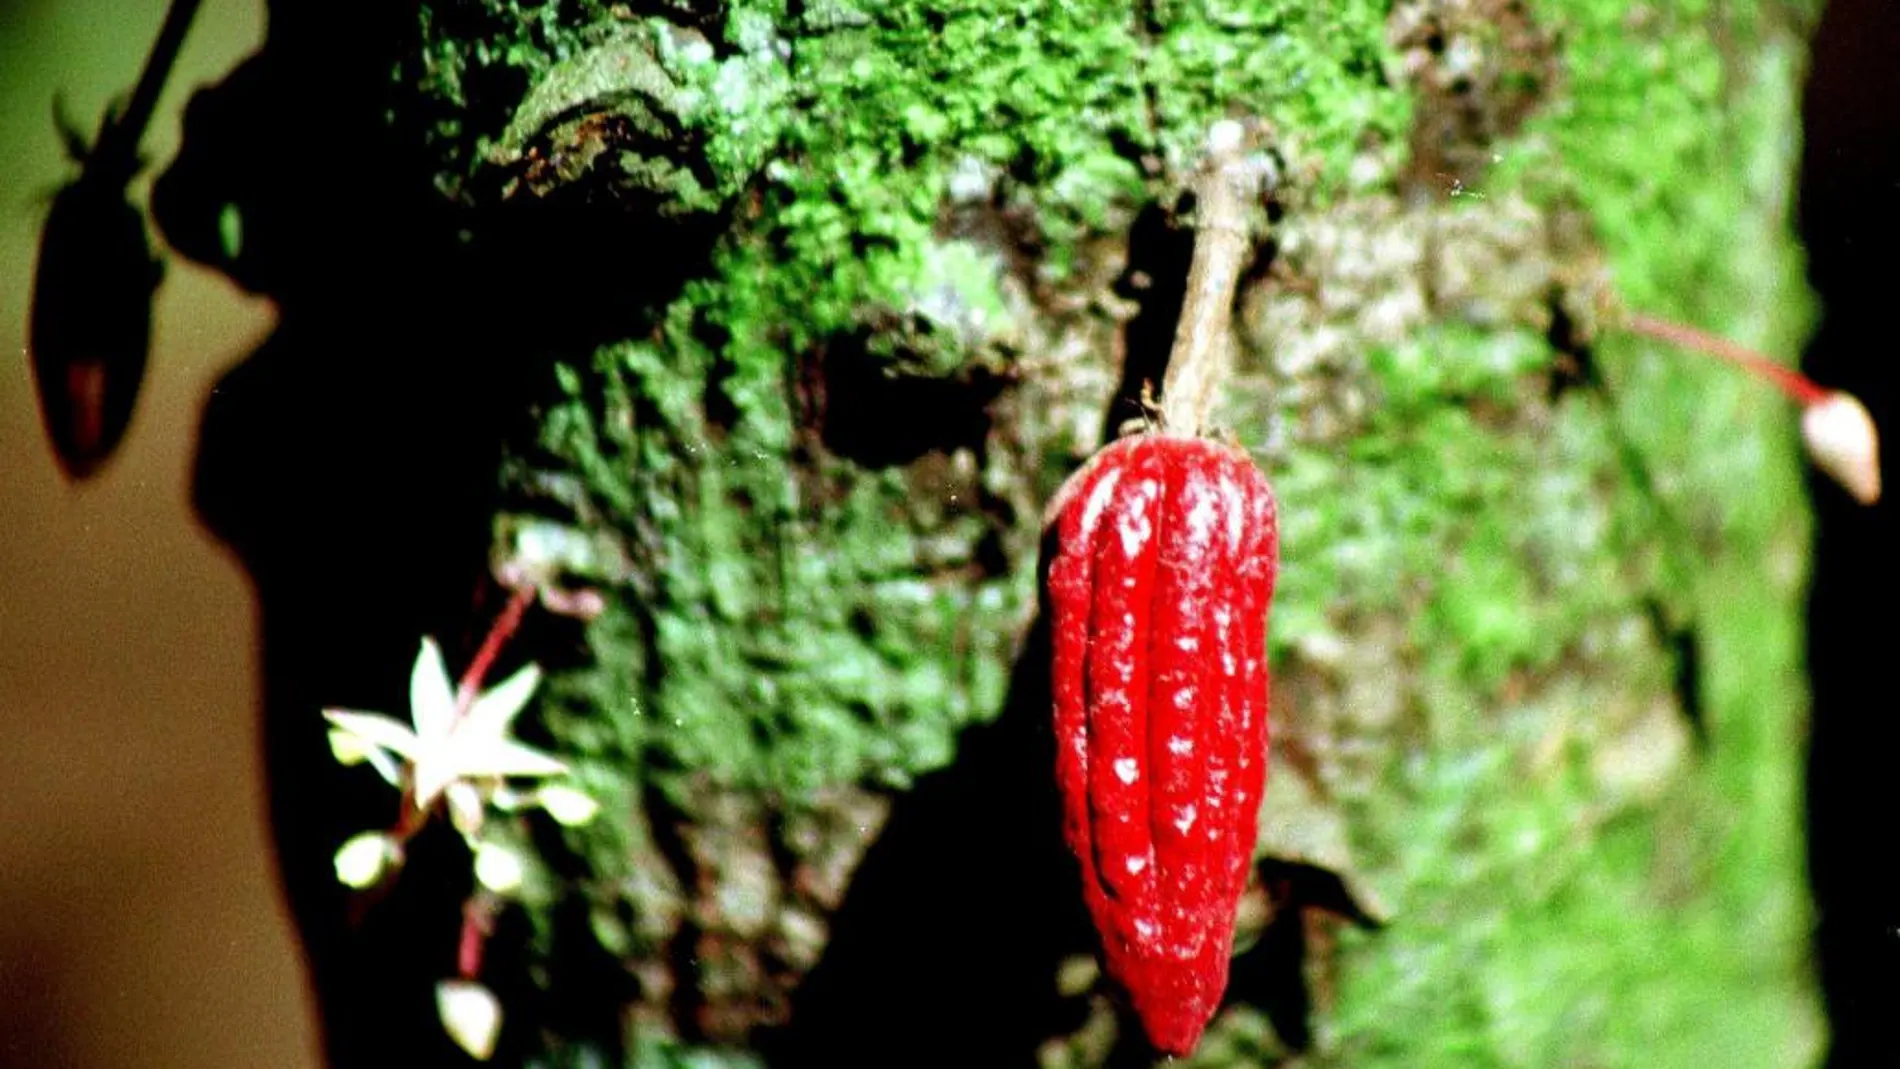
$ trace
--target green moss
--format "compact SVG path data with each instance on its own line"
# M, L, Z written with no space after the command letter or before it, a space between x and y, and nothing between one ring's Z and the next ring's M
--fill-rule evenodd
M664 81L620 38L584 45L599 12L587 6L480 4L489 34L457 53L520 69L534 84L502 144L516 144L580 101L636 90L700 132L718 175L750 174L768 156L758 208L670 309L663 337L603 349L586 374L566 373L568 401L547 416L548 446L624 529L644 533L629 612L648 619L650 649L665 669L641 696L648 712L637 745L663 749L667 764L734 783L793 790L867 777L896 781L949 760L955 730L997 711L1007 663L1029 601L1027 556L988 581L967 581L977 546L1000 522L979 509L980 492L919 495L902 470L867 471L828 457L795 463L791 376L810 350L868 330L870 355L912 374L943 376L1015 359L1013 309L1002 294L1003 250L938 233L952 176L975 173L1033 220L1045 274L1060 275L1082 239L1123 225L1163 187L1130 154L1142 150L1178 164L1190 160L1206 124L1242 104L1278 121L1329 175L1367 138L1396 132L1404 102L1382 83L1379 4L1277 4L1249 13L1157 11L1153 32L1121 5L962 2L815 8L794 28L775 4L732 4L717 49L686 47L670 32L652 37ZM890 315L919 316L923 328L889 332ZM458 79L442 75L440 96L465 101ZM722 426L705 414L716 395Z
M821 463L803 484L788 478L791 424L782 384L772 363L733 344L716 386L738 417L728 426L711 426L700 407L716 359L681 322L668 339L672 364L662 364L650 343L604 349L592 374L601 384L591 396L577 386L564 411L547 422L554 453L631 489L599 496L616 510L614 526L644 534L638 580L619 592L663 670L638 679L616 671L622 688L601 707L638 710L634 749L673 774L709 775L729 785L796 793L866 778L895 782L948 761L956 728L994 712L1028 591L1017 574L969 583L975 548L994 524L977 510L977 495L919 498L902 471L860 472L838 462ZM689 299L717 323L717 300L704 292Z
M1386 404L1354 451L1350 476L1296 451L1282 493L1336 487L1352 500L1289 516L1289 559L1321 558L1318 577L1290 570L1275 622L1290 650L1319 622L1299 607L1328 588L1356 613L1414 592L1410 650L1422 680L1414 712L1429 745L1366 759L1367 775L1346 802L1356 855L1399 918L1378 935L1348 935L1338 1004L1324 1024L1319 1064L1379 1066L1799 1064L1813 1054L1817 1018L1804 962L1799 827L1799 561L1806 525L1789 414L1775 395L1699 358L1608 336L1596 346L1609 393L1567 397L1544 428L1485 429L1473 414L1499 401L1506 379L1472 374L1507 337L1435 329L1367 364ZM1566 93L1506 146L1483 196L1525 195L1558 211L1582 208L1627 303L1788 352L1808 316L1795 251L1784 230L1800 41L1771 8L1725 16L1705 5L1546 1L1532 8L1565 42ZM1647 635L1643 606L1654 598L1691 623L1700 644L1708 745L1687 755L1668 680L1672 667Z
M579 108L650 108L652 139L612 164L679 197L729 220L708 271L654 316L653 330L566 360L516 484L524 504L605 539L573 571L607 595L608 612L587 628L588 662L551 679L548 726L618 819L573 833L590 872L591 938L628 962L659 957L690 897L647 828L650 787L693 820L707 783L795 805L829 785L898 786L953 759L958 730L996 714L1032 602L1036 507L1092 440L1106 396L1108 316L1096 316L1138 210L1170 201L1208 123L1233 111L1269 118L1288 163L1284 261L1302 271L1292 240L1325 220L1370 241L1316 276L1326 290L1268 365L1311 342L1320 371L1246 367L1228 411L1241 440L1265 457L1282 503L1283 570L1270 639L1279 681L1299 701L1289 739L1315 757L1362 880L1394 909L1386 931L1346 937L1309 1065L1789 1065L1813 1042L1812 1003L1801 967L1796 788L1798 563L1805 536L1790 423L1776 399L1714 367L1615 337L1594 339L1605 388L1553 393L1543 300L1605 259L1628 302L1785 350L1807 314L1783 220L1800 42L1767 6L1539 0L1530 11L1561 42L1563 78L1454 208L1404 206L1380 185L1397 167L1411 102L1386 82L1385 2L1184 3L1027 5L999 0L807 3L797 24L778 3L732 2L718 21L645 6L628 19L592 3L434 3L427 90L441 108L445 187ZM888 461L841 455L824 437L826 361L848 350L878 376L948 383L982 372L1017 378L1021 394L985 408L986 430ZM1692 750L1655 614L1701 641L1709 743ZM1203 1064L1283 1056L1263 1017L1244 1010L1211 1032ZM688 1055L638 1029L652 1065ZM1581 251L1550 235L1583 219ZM1473 276L1447 285L1433 255Z
M846 310L869 302L901 308L930 269L928 252L953 171L975 167L1005 177L999 195L1035 221L1045 280L1059 279L1074 262L1077 240L1122 226L1140 206L1159 195L1167 179L1143 172L1137 157L1145 152L1177 174L1196 157L1201 132L1238 106L1299 134L1289 143L1297 160L1314 160L1336 180L1353 148L1367 138L1395 134L1403 121L1403 98L1382 83L1380 4L1270 4L1242 13L1155 10L1153 30L1123 3L1040 4L948 1L868 6L849 20L827 8L827 30L797 43L791 59L800 105L785 132L782 164L771 171L791 272L806 263L820 269L814 283L818 308ZM860 255L838 255L851 242Z
M1273 121L1304 182L1337 189L1357 148L1403 131L1406 99L1384 83L1383 5L1365 0L1320 6L1284 0L1201 12L1160 3L1145 19L1124 4L1102 2L1025 6L1011 0L945 0L897 5L814 4L793 24L779 2L726 4L722 40L708 42L695 28L585 0L444 0L424 8L424 60L416 73L443 159L443 187L460 188L497 146L509 158L559 115L580 109L609 112L659 113L692 136L646 148L616 165L632 173L651 169L657 155L711 170L715 196L726 199L764 175L759 229L773 235L775 282L801 299L794 345L844 329L873 308L910 308L938 262L933 246L950 177L977 166L1002 177L1001 197L1032 220L1045 281L1064 277L1085 238L1120 228L1191 165L1207 125L1237 109Z

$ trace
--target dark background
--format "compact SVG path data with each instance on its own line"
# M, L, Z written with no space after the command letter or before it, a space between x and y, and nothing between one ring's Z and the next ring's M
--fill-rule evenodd
M43 444L24 357L0 369L0 1066L300 1066L314 1063L300 974L272 876L256 762L254 611L241 572L195 524L186 502L193 433L209 384L269 331L272 308L173 256L159 300L152 370L122 454L100 478L77 490L63 486ZM1862 509L1828 489L1820 492L1811 627L1815 704L1809 787L1811 864L1817 897L1817 960L1836 1034L1828 1069L1900 1066L1900 838L1900 722L1885 674L1900 660L1890 605L1895 592L1893 505ZM1887 0L1834 0L1817 35L1810 85L1799 219L1825 316L1804 360L1811 375L1859 394L1890 434L1898 434L1892 310L1900 301L1900 5ZM0 0L0 323L22 340L35 242L46 199L65 173L47 107L56 89L88 123L111 93L129 86L165 7L159 0ZM255 0L207 0L146 145L161 163L176 149L176 113L192 83L216 79L262 38Z
M1810 657L1814 702L1809 778L1810 863L1818 910L1818 960L1836 1040L1828 1069L1900 1066L1900 880L1895 877L1895 819L1900 816L1900 779L1891 764L1900 753L1900 730L1891 676L1900 664L1893 604L1896 595L1894 491L1878 508L1861 510L1840 494L1816 493L1819 525L1810 611ZM1813 377L1859 394L1888 436L1887 457L1900 427L1894 312L1900 305L1900 30L1900 6L1886 0L1833 0L1817 36L1805 109L1806 139L1801 179L1800 226L1808 247L1810 280L1820 293L1825 316L1803 362Z

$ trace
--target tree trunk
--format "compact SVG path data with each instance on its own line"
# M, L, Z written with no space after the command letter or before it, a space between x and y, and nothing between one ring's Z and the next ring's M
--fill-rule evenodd
M430 992L454 965L469 864L453 834L425 831L385 897L352 902L329 868L346 836L393 820L395 797L368 773L331 763L320 708L400 709L417 638L432 633L465 662L499 604L487 575L530 576L602 599L590 620L537 612L507 655L552 673L521 733L568 759L605 812L579 829L526 817L494 828L533 855L529 881L488 940L481 974L506 1011L501 1059L531 1065L1144 1065L1150 1056L1096 965L1073 863L1060 844L1037 577L1043 503L1077 464L1144 412L1179 314L1195 217L1185 186L1215 120L1246 122L1274 179L1270 229L1245 277L1218 424L1260 462L1279 494L1284 567L1271 622L1273 748L1259 856L1228 1000L1195 1065L1796 1065L1819 1041L1805 952L1796 781L1805 700L1798 655L1809 524L1790 415L1779 398L1718 365L1618 333L1621 308L1643 309L1789 353L1809 316L1787 220L1808 4L1585 0L1240 0L1185 2L427 0L419 14L278 0L266 51L192 109L183 153L154 196L172 242L282 301L283 327L208 403L199 506L257 576L263 605L273 817L336 1065L448 1063ZM243 219L244 245L213 240L220 212Z

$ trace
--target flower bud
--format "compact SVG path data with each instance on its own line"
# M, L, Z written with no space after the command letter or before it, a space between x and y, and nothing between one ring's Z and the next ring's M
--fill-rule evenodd
M524 878L524 868L520 857L508 847L489 841L484 841L477 846L474 856L474 872L477 879L483 886L498 894L507 895L519 890Z
M338 881L351 889L362 890L375 885L391 867L400 863L401 850L390 836L381 832L367 832L352 837L334 854L333 863Z
M1878 502L1881 486L1877 429L1867 409L1852 395L1838 390L1805 407L1801 423L1803 441L1812 461L1865 506Z
M501 1007L495 995L483 985L470 980L446 980L438 983L436 990L438 1014L446 1032L455 1043L477 1061L486 1061L492 1058L501 1027Z

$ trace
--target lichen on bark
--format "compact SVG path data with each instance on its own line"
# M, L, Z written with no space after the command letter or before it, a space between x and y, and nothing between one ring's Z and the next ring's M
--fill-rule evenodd
M1276 482L1287 565L1273 612L1275 763L1263 817L1262 857L1289 866L1255 893L1242 960L1277 969L1294 934L1299 997L1245 991L1210 1033L1197 1065L1301 1058L1308 1065L1565 1064L1785 1064L1814 1042L1795 861L1796 611L1806 525L1787 414L1722 373L1614 335L1609 296L1785 349L1805 322L1785 220L1803 8L1786 5L1484 0L1020 4L988 0L606 3L439 0L427 4L414 119L469 230L638 214L646 241L625 256L694 264L688 277L628 294L619 334L550 345L547 389L502 475L512 505L496 518L497 560L536 560L606 595L607 608L554 663L544 723L613 816L545 847L564 890L535 905L534 975L555 998L602 969L623 976L605 1034L554 1034L549 1064L588 1064L576 1050L617 1051L641 1065L687 1048L736 1052L788 1016L799 981L821 958L853 867L918 778L957 761L961 733L1000 715L1034 615L1040 508L1059 481L1137 406L1185 273L1182 182L1213 119L1262 119L1273 134L1275 231L1242 296L1236 372L1217 414ZM1050 1025L1043 1064L1097 1064L1117 1046L1111 996L1074 972L1046 978L1085 1005L1081 1024ZM1331 920L1358 910L1390 918L1376 933Z

